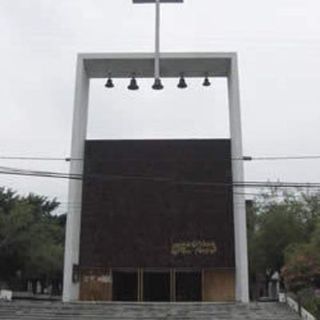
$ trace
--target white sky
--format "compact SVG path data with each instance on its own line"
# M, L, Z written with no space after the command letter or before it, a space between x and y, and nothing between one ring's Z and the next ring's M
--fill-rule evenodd
M243 0L185 0L184 4L168 4L162 6L162 51L235 51L239 53L244 149L244 154L254 156L309 155L320 154L319 133L320 107L320 5L318 0L271 0L265 1ZM80 52L110 52L153 51L154 35L154 5L133 5L130 0L0 0L0 75L1 116L0 121L0 156L40 156L65 157L69 155L70 145L76 54ZM139 81L142 88L139 92L128 92L125 88L127 82L119 81L114 91L106 91L103 87L104 81L93 81L88 138L207 137L224 137L228 132L224 81L213 80L214 86L209 89L201 87L201 81L191 81L189 89L181 91L176 88L176 81L165 81L165 90L159 93L150 89L151 80ZM306 161L258 162L245 164L246 180L275 180L309 182L320 181L319 160ZM23 193L32 191L52 197L56 196L63 202L67 202L67 182L54 179L26 178L0 175L0 185L11 187ZM0 166L7 166L66 172L69 166L65 163L47 162L5 161L0 159Z

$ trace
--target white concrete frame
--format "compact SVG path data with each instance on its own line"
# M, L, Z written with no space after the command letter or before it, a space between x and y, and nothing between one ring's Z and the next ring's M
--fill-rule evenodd
M154 53L117 53L113 54L78 54L74 108L71 155L70 174L83 174L83 162L76 159L84 159L84 148L87 131L88 107L90 78L107 78L109 72L113 78L130 78L133 73L138 77L145 78L154 78ZM160 72L161 78L172 77L178 78L182 71L186 77L202 77L206 74L211 76L228 78L229 113L232 159L243 158L239 83L237 57L237 53L161 53L161 68ZM64 276L63 298L64 302L78 301L79 297L79 283L72 283L72 270L74 264L79 265L80 228L81 224L81 206L75 206L71 204L82 202L82 180L70 180L69 187L69 203L66 232ZM236 283L236 301L249 303L248 274L247 239L245 198L238 187L234 187L234 225L235 247ZM232 164L233 182L244 181L244 174L243 161L233 160Z

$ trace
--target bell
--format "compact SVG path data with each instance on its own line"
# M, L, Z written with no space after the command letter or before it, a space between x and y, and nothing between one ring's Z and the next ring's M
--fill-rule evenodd
M135 78L136 77L132 77L132 78L128 87L129 90L138 90L139 88L138 84L137 86L137 82Z
M161 82L161 79L160 78L156 78L154 84L153 83L152 89L157 90L162 90L164 88Z
M207 76L206 76L204 80L203 85L203 86L207 87L212 85L211 84Z
M179 82L177 86L178 88L182 89L187 88L187 85L185 79L183 75L181 75Z
M111 78L108 78L108 79L105 85L106 88L113 88L114 86L114 84Z

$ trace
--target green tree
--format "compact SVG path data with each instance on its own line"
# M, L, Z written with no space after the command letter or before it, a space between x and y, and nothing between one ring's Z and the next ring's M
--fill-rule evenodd
M1 210L5 213L8 213L16 203L19 199L19 197L16 193L16 192L11 189L7 189L2 187L0 187L0 206Z
M40 280L44 283L48 283L53 279L61 278L62 272L64 239L65 215L61 216L54 216L53 211L60 205L55 199L49 200L45 197L39 196L34 194L30 194L24 197L18 195L10 189L0 188L0 277L7 282L11 282L18 272L23 279L29 279Z
M292 291L297 292L302 289L309 288L320 288L320 224L317 225L312 234L310 241L306 243L294 244L287 247L285 254L285 264L282 270L282 275L283 275L288 289Z
M0 271L2 277L10 278L14 276L17 271L23 269L24 259L24 255L28 247L31 236L29 230L34 222L33 211L32 207L20 201L12 206L11 210L7 212L0 208Z
M320 193L306 193L298 191L292 192L279 192L279 190L272 189L262 193L254 202L253 212L249 212L248 219L248 229L249 257L251 272L264 272L269 269L280 271L284 264L286 247L307 242L310 238L311 233L315 230L318 218L320 217Z

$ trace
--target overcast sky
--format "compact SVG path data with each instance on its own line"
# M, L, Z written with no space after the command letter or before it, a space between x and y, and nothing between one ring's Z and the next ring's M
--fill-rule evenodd
M162 51L199 51L236 51L239 55L244 154L254 156L311 155L320 154L319 133L320 103L320 5L318 0L271 0L265 1L243 0L185 0L185 4L167 4L162 6ZM1 50L0 69L1 73L0 82L1 113L0 122L0 156L36 156L65 157L70 154L70 145L76 56L78 52L152 52L154 41L154 5L133 5L130 0L0 0L0 42ZM140 81L141 91L135 92L126 91L127 81L118 81L115 90L105 91L103 80L92 82L88 138L201 138L228 137L228 121L225 81L213 79L214 87L202 88L200 79L189 82L188 90L177 90L175 81L164 81L166 88L161 93L150 90L151 80ZM319 159L304 161L254 162L245 164L246 180L320 181ZM35 192L52 197L57 196L66 206L67 196L67 182L54 179L26 178L0 175L0 185L11 187L22 193ZM66 172L69 166L63 162L10 161L0 160L0 166L5 166Z

